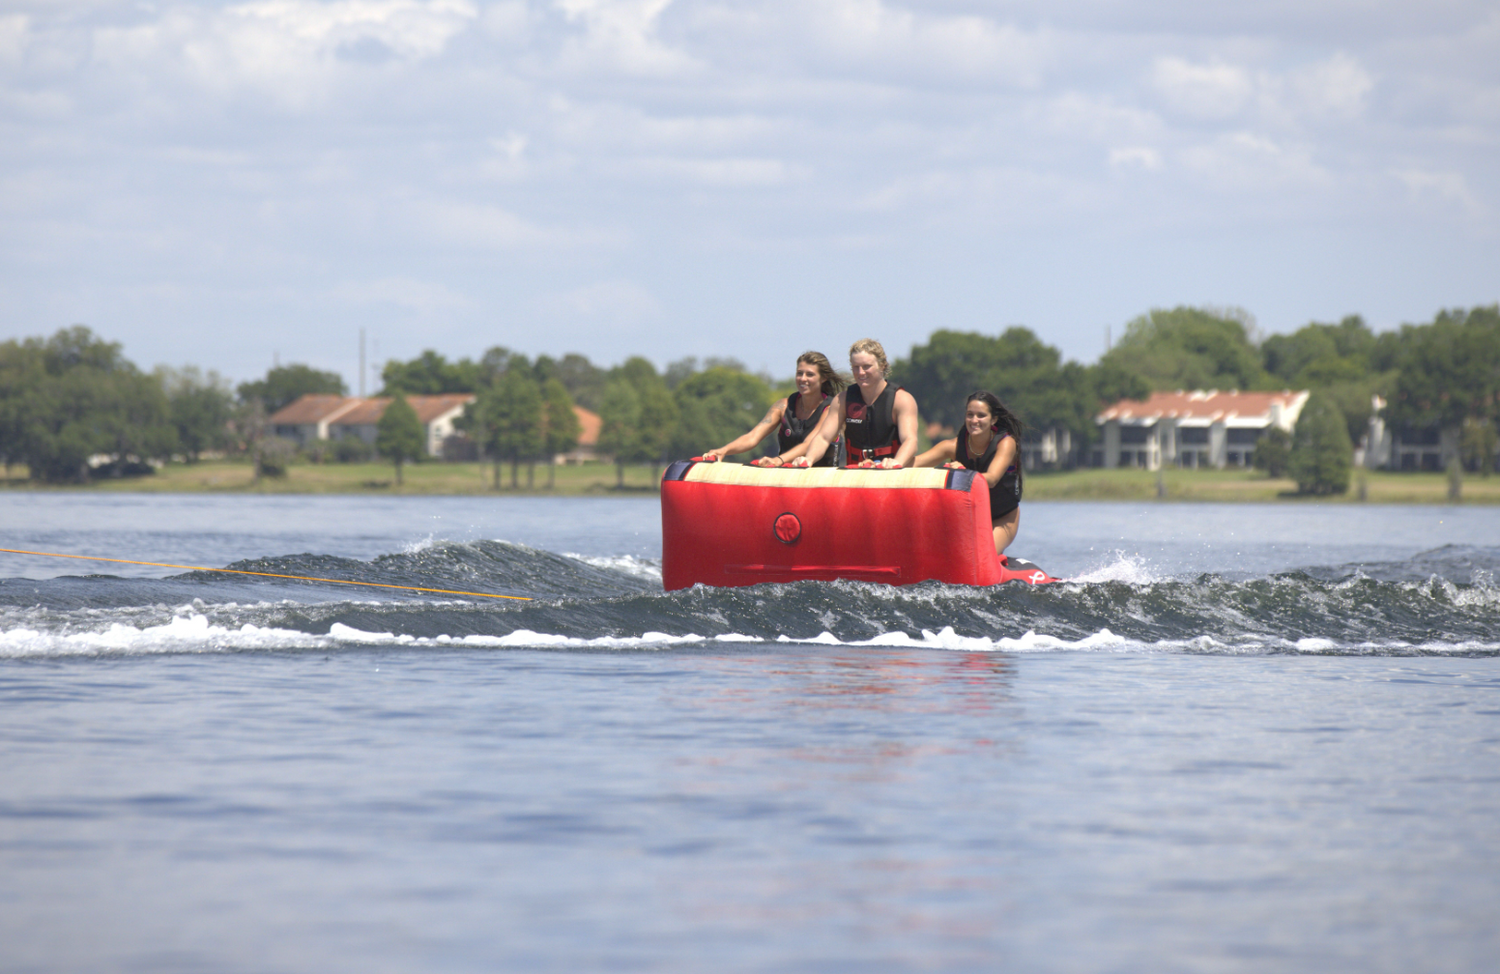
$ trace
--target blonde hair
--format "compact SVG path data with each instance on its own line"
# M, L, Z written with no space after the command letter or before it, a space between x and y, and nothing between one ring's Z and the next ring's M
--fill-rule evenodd
M835 371L827 357L820 352L810 350L797 357L797 363L807 363L818 370L822 393L828 396L836 396L848 383L844 377Z
M886 354L881 343L873 339L867 338L856 341L850 348L850 360L856 354L870 354L875 358L883 377L888 376L890 369Z

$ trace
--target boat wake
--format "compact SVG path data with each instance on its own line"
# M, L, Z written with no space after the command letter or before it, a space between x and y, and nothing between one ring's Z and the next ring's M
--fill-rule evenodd
M1494 583L1500 548L1446 547L1400 562L1316 566L1260 578L1174 577L1117 552L1062 584L1038 587L1011 585L983 588L927 583L901 588L855 582L804 582L664 593L657 560L571 556L498 541L467 543L434 541L365 561L309 553L239 562L229 568L532 597L525 602L369 590L356 593L338 586L199 571L155 580L102 575L0 580L0 657L31 658L101 655L338 650L375 647L479 650L728 651L807 645L1019 653L1076 652L1130 653L1412 655L1500 655L1500 590Z

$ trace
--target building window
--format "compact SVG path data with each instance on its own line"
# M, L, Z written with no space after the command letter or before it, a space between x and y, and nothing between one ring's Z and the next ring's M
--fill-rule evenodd
M1126 426L1122 425L1119 430L1120 436L1120 443L1134 445L1146 443L1152 431L1152 427L1138 426Z
M1205 427L1179 427L1177 431L1179 443L1190 445L1207 445L1209 441L1209 429Z
M1226 432L1226 440L1228 444L1239 446L1252 446L1256 444L1263 430L1251 428L1228 428Z

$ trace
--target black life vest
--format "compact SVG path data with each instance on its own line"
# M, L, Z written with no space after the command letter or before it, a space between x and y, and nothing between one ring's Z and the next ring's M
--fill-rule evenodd
M1019 450L1016 461L1009 466L996 485L989 488L991 516L992 520L1005 516L1018 507L1022 493L1022 487L1018 472ZM955 447L955 459L969 469L982 475L988 471L1000 443L1011 434L999 433L992 435L989 445L982 455L973 458L969 453L967 441L967 428L959 430Z
M826 395L806 420L799 419L796 414L795 402L799 394L794 393L785 400L782 420L777 430L778 446L778 454L783 453L804 442L807 437L815 431L824 414L831 399ZM816 466L835 466L840 444L836 441L830 445Z
M898 429L893 416L894 398L901 387L888 382L886 387L872 404L865 404L861 389L855 384L847 388L845 407L845 432L847 443L847 464L852 467L864 460L877 460L896 455L901 444Z

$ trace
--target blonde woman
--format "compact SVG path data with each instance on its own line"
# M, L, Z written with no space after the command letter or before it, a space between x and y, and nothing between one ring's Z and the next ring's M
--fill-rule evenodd
M827 357L820 352L808 351L797 358L795 376L796 392L774 404L763 418L749 431L728 444L705 453L702 460L711 462L753 449L775 429L779 455L789 457L801 456L805 451L805 440L819 427L830 404L835 402L846 382L833 368ZM835 465L837 449L827 452L825 466ZM770 462L772 458L763 458L752 462L757 465L777 466L782 464Z
M818 430L804 442L803 448L768 460L768 465L812 466L820 464L829 449L840 437L844 438L848 467L895 469L912 465L917 450L918 406L910 393L888 381L889 363L881 343L872 339L863 339L850 346L850 365L854 381L826 411Z

